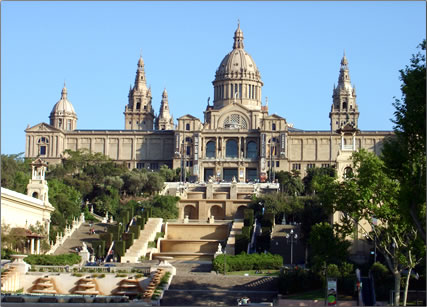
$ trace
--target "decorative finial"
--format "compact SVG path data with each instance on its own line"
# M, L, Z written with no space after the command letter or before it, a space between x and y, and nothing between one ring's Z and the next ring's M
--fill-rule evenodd
M265 99L265 103L268 108L268 98L266 95Z
M238 28L240 28L240 19L238 19Z
M207 106L209 106L210 97L208 97L207 102Z

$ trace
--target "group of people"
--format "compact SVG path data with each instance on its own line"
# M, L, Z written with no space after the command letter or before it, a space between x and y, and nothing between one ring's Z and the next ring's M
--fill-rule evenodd
M94 228L92 223L90 223L89 226L89 234L91 235L95 234L95 228Z

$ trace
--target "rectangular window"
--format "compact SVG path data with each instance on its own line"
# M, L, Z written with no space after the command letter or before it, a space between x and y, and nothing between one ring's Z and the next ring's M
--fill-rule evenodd
M270 167L270 161L268 161L268 167Z
M151 163L151 169L154 170L158 170L159 168L159 166L157 162L153 163L155 162Z
M40 155L46 155L46 146L40 146Z
M276 167L279 167L280 165L280 161L276 161Z
M131 163L127 163L127 166L129 170L131 167Z
M301 164L297 163L293 163L295 164L292 164L292 170L301 170Z
M191 146L187 146L186 150L186 154L189 155L190 155L191 151Z
M67 122L67 130L71 130L72 129L71 124L71 119L68 119Z
M310 169L315 167L315 164L307 164L307 169Z
M145 163L140 162L138 163L137 164L137 169L143 169L145 165L143 164Z
M274 123L272 123L272 130L275 131L276 129L276 124Z
M239 84L239 98L242 98L242 84Z
M327 168L330 167L330 164L326 163L325 163L321 164L322 169L323 168Z

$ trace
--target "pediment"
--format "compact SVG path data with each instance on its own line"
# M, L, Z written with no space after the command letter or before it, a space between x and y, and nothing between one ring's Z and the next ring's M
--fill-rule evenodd
M178 118L178 120L188 119L193 120L198 120L200 121L198 118L193 116L189 114L185 114L187 115L184 115Z
M284 120L286 119L276 114L272 114L270 115L265 118L270 119L275 119Z
M37 125L25 129L25 132L62 132L61 130L54 127L48 124L43 122L44 123L35 124Z

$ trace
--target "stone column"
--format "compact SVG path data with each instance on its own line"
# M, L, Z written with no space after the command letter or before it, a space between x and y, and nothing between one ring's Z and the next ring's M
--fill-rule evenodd
M356 146L355 133L353 133L353 151L355 151L356 150Z
M38 254L39 256L40 252L40 243L41 239L39 237L37 240L37 247L36 254Z
M344 150L344 135L345 134L341 133L341 150Z
M31 241L30 254L34 254L34 238L31 238Z
M240 160L241 156L241 137L239 137L238 140L238 157Z

